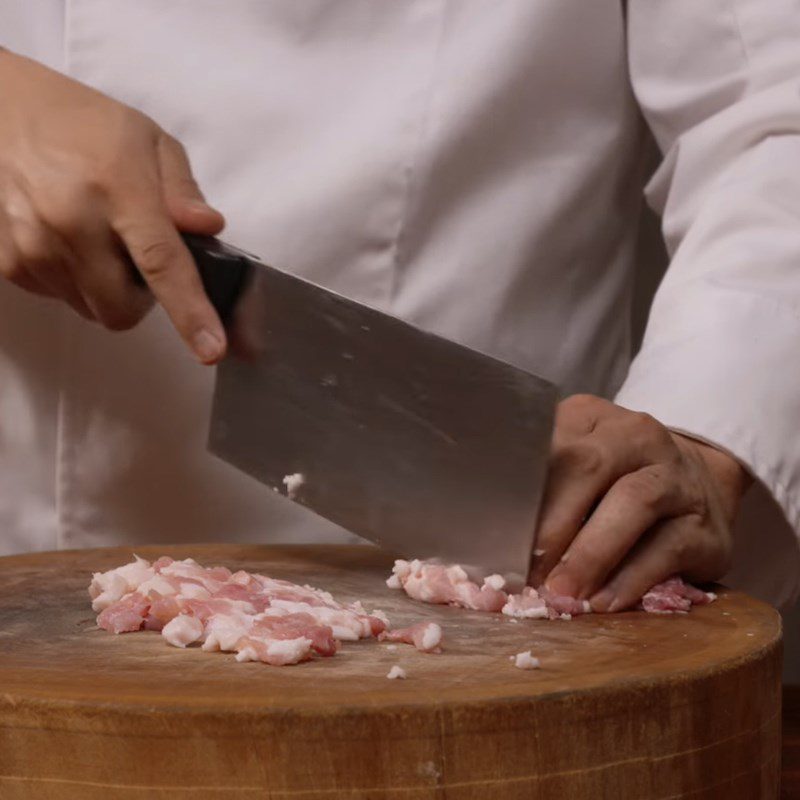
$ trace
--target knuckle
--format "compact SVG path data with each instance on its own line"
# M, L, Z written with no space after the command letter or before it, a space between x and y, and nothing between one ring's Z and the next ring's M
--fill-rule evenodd
M0 273L7 281L16 282L23 279L26 274L26 271L22 263L18 258L11 256L0 256Z
M704 526L708 524L711 516L711 511L705 494L701 491L692 491L687 498L686 510L688 515L694 518L700 526Z
M59 269L60 259L48 246L43 237L33 236L26 238L20 248L19 261L22 267L28 271L38 275L46 275L54 273Z
M143 163L140 156L155 144L157 127L153 121L144 113L123 104L115 102L108 108L103 118L104 134L104 145L95 155L89 173L88 184L95 190L107 195L111 187L117 184L127 175L129 179Z
M670 559L673 570L679 570L683 568L692 554L695 537L690 534L691 525L685 524L679 527L672 535L670 546Z
M600 399L595 396L583 393L585 394L574 394L560 401L558 408L559 412L566 415L579 414L584 413L593 409L597 406Z
M67 193L55 213L64 214L70 218L74 218L78 209L109 196L114 183L119 180L120 171L122 165L116 161L108 159L107 163L98 161L85 175L81 185L72 189Z
M566 465L570 472L585 476L594 475L601 471L605 462L604 454L596 443L580 442L564 448L561 454L561 459Z
M706 565L716 563L716 559L712 553L714 549L698 527L691 519L685 517L677 520L675 524L670 526L669 536L665 548L664 555L665 567L673 574L683 573L694 568L702 568Z
M162 130L160 134L165 144L175 155L188 160L187 150L181 141Z
M631 503L653 509L658 509L662 504L668 493L668 485L662 474L656 470L642 470L636 473L631 474L622 479L620 490L625 498Z
M575 394L564 399L557 405L555 419L556 431L563 430L574 434L585 435L591 434L600 422L615 413L616 405L602 398L588 394Z
M673 443L667 429L654 417L650 413L638 411L632 413L632 423L647 442L660 445Z
M180 255L175 244L165 239L155 239L145 243L138 248L135 259L140 270L149 278L153 280L159 280L169 273L173 265Z
M82 233L84 229L84 223L81 215L79 211L80 205L77 204L56 209L49 215L49 220L53 228L61 235L70 240L78 238Z
M84 182L63 187L58 192L53 194L49 206L46 210L46 218L49 225L60 234L73 238L85 229L87 215L96 204L102 193L100 182L97 178L89 176Z

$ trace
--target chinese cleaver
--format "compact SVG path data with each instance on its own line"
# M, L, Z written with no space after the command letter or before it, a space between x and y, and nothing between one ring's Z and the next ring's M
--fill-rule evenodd
M207 292L229 332L232 352L217 368L208 449L226 461L320 515L402 558L433 558L462 565L475 577L499 572L517 589L527 577L546 472L557 392L550 382L496 359L440 337L261 262L258 258L213 238L185 235Z

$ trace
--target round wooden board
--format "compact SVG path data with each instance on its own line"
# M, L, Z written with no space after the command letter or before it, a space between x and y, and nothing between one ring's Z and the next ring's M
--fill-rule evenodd
M421 619L437 620L445 630L445 653L427 656L401 644L395 652L374 641L345 644L338 656L284 668L235 661L232 655L170 648L158 634L145 632L114 636L96 628L86 591L91 574L130 561L131 549L118 548L23 555L0 559L0 796L5 800L265 800L478 800L536 798L540 800L714 798L753 800L778 797L780 734L780 619L774 610L743 595L722 590L719 601L685 615L663 616L635 612L562 621L510 622L503 617L419 604L384 586L391 560L369 547L196 545L137 549L142 557L193 557L203 564L241 568L328 589L339 599L356 599L387 612L395 626ZM530 648L542 661L540 670L516 670L508 656ZM396 662L408 672L408 680L386 680L387 671Z

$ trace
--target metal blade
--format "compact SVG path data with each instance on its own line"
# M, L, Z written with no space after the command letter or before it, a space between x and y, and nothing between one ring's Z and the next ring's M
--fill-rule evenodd
M546 470L557 389L549 382L249 258L240 252L214 241L211 260L200 255L196 240L192 247L213 300L226 293L214 284L233 255L248 274L236 276L240 289L233 307L221 308L242 358L227 358L218 369L209 439L211 451L279 492L287 492L284 477L298 473L304 478L292 498L316 513L402 557L435 558L462 564L476 574L501 573L517 587L526 579Z

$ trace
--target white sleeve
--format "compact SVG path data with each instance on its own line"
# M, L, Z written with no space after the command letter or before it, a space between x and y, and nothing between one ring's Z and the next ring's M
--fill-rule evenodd
M671 263L655 298L642 347L616 400L625 407L648 411L666 425L718 445L736 456L758 479L739 524L732 581L780 605L795 597L800 576L800 553L796 535L800 527L800 0L631 0L628 4L629 64L634 93L665 157L646 189L649 204L660 214Z
M63 70L65 65L65 50L66 0L0 0L0 46L19 54L32 58L54 69Z

